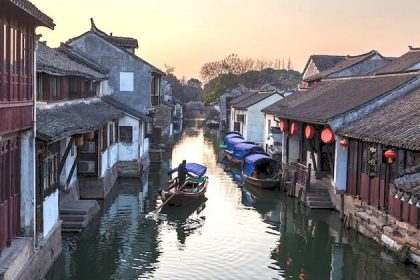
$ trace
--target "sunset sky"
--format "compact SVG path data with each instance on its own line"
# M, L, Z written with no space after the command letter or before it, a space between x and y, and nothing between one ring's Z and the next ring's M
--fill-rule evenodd
M140 46L136 54L163 70L164 63L173 66L178 77L199 77L200 67L206 62L222 59L230 53L236 53L242 57L273 59L280 58L286 61L290 56L294 70L301 71L310 54L326 54L355 55L375 49L387 56L399 56L408 50L408 45L420 46L419 17L420 1L415 0L226 0L39 0L29 0L54 20L56 27L54 31L38 27L37 32L43 34L42 40L47 40L49 46L54 47L70 38L81 34L90 28L90 18L93 17L98 28L114 35L134 37L138 39Z

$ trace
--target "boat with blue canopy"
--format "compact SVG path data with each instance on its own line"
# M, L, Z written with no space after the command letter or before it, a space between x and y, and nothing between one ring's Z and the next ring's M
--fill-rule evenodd
M266 189L270 189L277 187L280 183L280 177L281 173L278 162L270 157L266 154L262 153L253 153L245 156L242 167L242 173L244 180L245 184L259 188Z
M252 153L263 153L265 152L263 148L257 145L253 142L240 142L242 143L234 144L233 148L232 152L231 152L227 150L225 152L225 156L230 163L238 165L239 164L241 165L245 156Z
M236 138L243 139L242 133L241 135L239 132L228 132L225 136L224 141L225 142L221 145L219 147L224 150L226 149L229 142L229 139Z
M186 169L188 173L186 182L181 186L179 186L178 178L176 177L168 181L167 185L164 189L160 191L160 195L164 204L168 199L168 205L179 206L191 203L191 202L200 200L204 198L208 183L208 178L206 175L207 167L197 163L186 163ZM168 175L171 175L178 171L178 167L168 170Z

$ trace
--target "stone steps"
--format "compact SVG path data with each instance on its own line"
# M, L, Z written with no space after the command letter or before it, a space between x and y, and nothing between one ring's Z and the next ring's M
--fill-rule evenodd
M62 228L67 229L84 229L86 227L89 222L86 218L85 220L81 221L67 221L62 223Z
M82 222L86 220L87 219L87 215L75 214L60 214L60 216L61 220L71 222L75 221L78 222Z
M306 205L312 209L334 209L334 207L329 194L328 189L320 188L311 188L310 193L309 191L306 195Z
M92 219L94 215L98 212L100 208L98 202L95 200L71 200L62 205L60 211L60 217L62 221L62 232L81 232L89 223Z
M331 202L331 198L328 196L329 197L323 196L309 196L311 197L307 197L308 202L315 202L326 201Z

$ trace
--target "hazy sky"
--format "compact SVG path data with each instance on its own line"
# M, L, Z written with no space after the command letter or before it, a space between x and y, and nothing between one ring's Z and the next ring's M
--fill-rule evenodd
M374 49L387 56L399 56L408 50L408 45L420 46L420 33L418 29L420 25L420 0L228 0L30 0L39 8L54 20L57 28L53 31L38 27L37 32L43 34L42 40L47 40L49 45L54 47L70 38L81 34L90 28L90 18L93 17L98 28L109 34L138 38L140 46L136 54L163 70L164 63L173 66L178 77L198 77L200 68L206 62L217 60L236 52L239 56L269 59L281 58L286 61L290 56L294 70L302 71L310 54L347 54L354 55L367 52Z

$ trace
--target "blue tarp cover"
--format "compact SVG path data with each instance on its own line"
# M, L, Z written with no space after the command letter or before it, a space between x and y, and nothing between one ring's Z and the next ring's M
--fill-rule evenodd
M233 155L232 155L234 159L242 160L246 154L250 153L251 152L264 152L264 149L262 148L261 147L249 142L245 142L241 143L234 145L233 150Z
M229 138L225 139L224 144L225 146L226 144L226 150L232 151L234 146L235 145L239 143L246 142L246 140L242 138L234 137L233 138Z
M233 131L232 132L228 132L225 137L231 137L236 135L237 136L241 136L242 138L242 134L238 133L240 132Z
M257 164L263 161L272 161L276 162L275 160L271 158L267 155L263 154L250 154L244 158L244 161L242 169L243 173L247 175L247 176L251 176Z
M204 175L206 173L207 167L196 163L187 163L186 166L187 172L188 172L195 175L200 177ZM168 175L170 175L178 170L178 167L176 167L169 171L168 170Z

